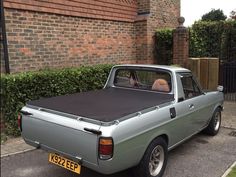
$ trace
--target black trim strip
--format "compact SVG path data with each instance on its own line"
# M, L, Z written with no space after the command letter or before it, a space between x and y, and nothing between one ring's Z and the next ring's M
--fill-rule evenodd
M26 111L21 110L20 113L24 115L29 115L27 116L32 115L33 115L33 114Z
M10 74L9 58L8 53L7 38L6 32L5 21L4 9L3 4L3 0L1 0L1 19L2 35L3 47L4 53L5 69L6 73L9 74Z
M85 128L84 129L84 130L90 132L94 134L101 135L103 133L101 131L93 129Z

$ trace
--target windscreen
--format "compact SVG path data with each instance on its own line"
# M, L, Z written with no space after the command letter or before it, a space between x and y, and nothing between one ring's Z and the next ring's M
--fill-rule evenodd
M114 85L118 87L131 88L146 90L161 92L165 92L167 93L171 92L171 76L169 72L165 71L146 70L140 69L118 69L116 72L114 81Z

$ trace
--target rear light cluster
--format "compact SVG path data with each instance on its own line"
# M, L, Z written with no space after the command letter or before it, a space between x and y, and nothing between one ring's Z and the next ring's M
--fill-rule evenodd
M17 122L18 123L18 127L20 130L21 132L22 130L22 116L19 112Z
M113 140L114 139L110 138L101 137L99 140L99 158L103 160L107 160L111 158L112 158L113 154L113 149L114 147Z

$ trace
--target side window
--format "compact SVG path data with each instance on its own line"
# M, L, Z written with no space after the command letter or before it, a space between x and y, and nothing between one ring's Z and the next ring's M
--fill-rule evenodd
M182 76L181 81L182 81L183 89L185 95L185 99L188 99L202 94L198 86L192 77L193 76Z
M130 70L118 70L116 74L114 84L118 86L127 87L131 87L130 79L132 78L132 75Z

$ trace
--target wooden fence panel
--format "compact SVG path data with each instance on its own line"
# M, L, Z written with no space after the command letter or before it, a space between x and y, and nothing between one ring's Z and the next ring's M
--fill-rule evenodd
M217 58L190 58L189 61L189 68L197 78L199 81L203 89L208 90L216 90L216 89L218 85L219 66L219 59Z

